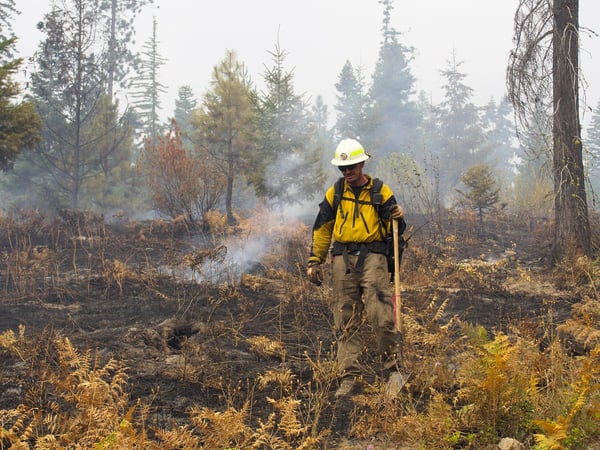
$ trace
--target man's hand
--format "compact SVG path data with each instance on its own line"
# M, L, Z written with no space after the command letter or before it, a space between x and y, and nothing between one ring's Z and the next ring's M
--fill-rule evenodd
M318 286L322 285L323 279L323 274L321 264L313 261L309 263L307 271L307 275L310 281L314 284Z
M403 219L404 215L403 208L402 210L401 206L396 204L390 210L390 219L393 220L399 220Z

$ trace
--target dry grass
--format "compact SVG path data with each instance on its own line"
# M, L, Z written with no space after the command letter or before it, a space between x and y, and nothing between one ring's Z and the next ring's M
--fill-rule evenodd
M333 349L314 333L313 309L327 304L331 289L326 284L319 288L309 285L303 274L309 228L263 212L241 222L235 230L227 230L221 216L210 217L209 226L220 237L213 247L174 254L173 259L197 271L207 259L230 273L209 298L213 309L204 326L212 342L183 341L176 378L222 392L219 405L196 405L188 410L186 422L149 426L152 404L132 397L128 373L136 368L100 352L76 348L67 337L49 329L40 335L28 336L24 327L0 333L0 357L14 366L24 366L28 375L17 406L0 410L0 449L124 449L129 448L160 449L296 449L335 448L336 415L343 412L330 396L336 385ZM600 305L597 287L600 277L598 262L582 259L567 261L553 272L533 270L511 256L520 249L512 245L507 257L489 258L488 254L465 258L462 237L450 233L438 243L421 234L412 239L401 266L405 301L403 313L405 366L412 376L400 397L390 397L375 369L367 379L365 389L353 398L350 409L344 412L346 438L361 442L356 448L484 448L505 436L516 438L531 449L583 449L600 440L600 327ZM182 318L198 298L175 299L159 290L156 271L146 253L119 260L108 254L108 231L96 221L87 221L78 216L56 229L35 215L2 218L2 300L9 308L11 296L31 295L32 286L65 290L70 277L85 277L89 283L97 279L121 296L128 284L141 284L168 302L178 301ZM450 308L457 291L466 298L520 293L544 285L553 287L553 294L578 296L569 318L557 324L550 312L535 324L525 319L490 330L466 321ZM210 345L217 345L226 334L265 368L245 387L210 368ZM221 245L247 245L259 232L265 243L260 274L236 276ZM273 311L259 311L261 318L272 317L271 333L248 335L257 313L241 294L242 288L255 294L274 293L280 301ZM155 234L178 236L167 224L153 223L150 228L136 227L135 235L144 237L141 245L150 248ZM222 306L236 303L229 321L212 317Z

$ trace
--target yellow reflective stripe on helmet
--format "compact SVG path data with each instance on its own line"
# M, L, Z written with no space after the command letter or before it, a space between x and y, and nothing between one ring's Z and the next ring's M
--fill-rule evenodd
M350 153L350 158L357 156L364 153L364 149L362 148L355 150Z

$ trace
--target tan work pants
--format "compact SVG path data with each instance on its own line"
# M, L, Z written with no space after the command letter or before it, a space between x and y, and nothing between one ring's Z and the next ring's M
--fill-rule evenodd
M335 330L338 337L337 360L342 376L361 376L358 360L363 349L363 341L358 332L364 313L375 334L379 353L383 360L386 368L393 366L396 361L398 350L398 342L394 328L392 299L393 295L393 289L389 280L386 256L378 253L368 253L363 264L362 271L358 272L354 269L360 256L347 255L348 265L342 255L333 258L333 293L332 308Z

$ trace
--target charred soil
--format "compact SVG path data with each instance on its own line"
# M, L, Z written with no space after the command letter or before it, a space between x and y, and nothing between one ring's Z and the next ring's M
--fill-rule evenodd
M250 404L252 423L266 422L273 409L269 399L281 397L282 384L269 385L264 374L276 372L289 374L299 399L312 397L310 390L322 390L327 400L317 418L311 419L317 429L330 430L320 444L325 448L351 448L350 416L360 414L355 405L333 400L336 384L335 378L321 377L331 385L317 385L314 372L332 359L335 343L328 303L330 287L311 287L302 275L309 237L308 228L300 228L294 236L280 237L276 245L261 249L261 258L242 268L234 256L255 252L250 245L236 253L231 238L252 239L243 229L231 230L225 235L191 233L178 223L158 221L143 223L128 222L108 224L101 218L75 215L50 222L38 216L16 218L1 231L2 254L0 331L23 329L38 354L16 356L0 351L0 409L9 410L28 402L42 402L33 395L40 382L35 365L45 351L48 359L56 357L46 344L55 336L64 336L83 352L92 352L98 365L115 358L127 367L129 402L140 401L149 406L147 422L150 431L189 423L189 411L196 406L218 410ZM583 293L547 284L535 273L548 273L546 257L550 243L545 224L506 228L506 223L497 223L485 238L477 239L468 230L472 224L453 222L453 232L439 237L431 230L414 235L403 258L402 301L407 320L438 301L437 315L430 320L446 325L455 320L482 326L490 333L510 332L510 326L531 327L532 336L540 336L542 322L564 322ZM428 346L408 338L406 366L418 365ZM367 383L375 383L381 372L366 350ZM365 323L366 347L370 330ZM411 389L420 389L416 381Z

